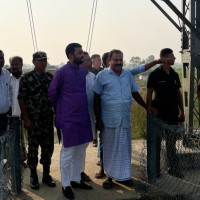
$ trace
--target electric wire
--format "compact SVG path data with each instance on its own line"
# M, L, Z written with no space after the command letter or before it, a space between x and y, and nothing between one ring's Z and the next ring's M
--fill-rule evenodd
M98 0L93 0L92 12L91 13L90 23L88 35L86 50L89 54L90 52L92 42L94 27L96 15L97 6Z
M90 39L90 43L88 52L90 53L90 51L92 42L94 27L94 25L96 17L96 13L98 0L96 0L96 4L94 13L94 17L93 22L91 35Z
M93 0L92 12L91 13L90 22L88 34L87 43L86 48L86 52L88 50L88 46L90 38L91 27L93 18L93 14L95 2L95 0Z
M27 7L28 11L29 21L31 32L32 41L34 50L35 53L36 49L34 39L33 33L31 20L29 8L28 0L26 1L27 3Z
M34 52L38 51L36 36L35 31L34 22L33 17L31 4L30 0L27 0L27 6L29 18L29 22L31 31L32 40L34 51Z
M36 50L38 51L38 48L36 36L34 22L33 15L32 11L31 0L29 0L30 8L31 13L32 23L33 30L35 41Z

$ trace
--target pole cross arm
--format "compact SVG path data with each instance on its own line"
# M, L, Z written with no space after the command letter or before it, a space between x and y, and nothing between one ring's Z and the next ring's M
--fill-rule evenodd
M166 16L177 29L181 32L182 31L182 27L179 26L166 12L155 0L151 0L152 2L152 4L153 2L155 6Z
M171 9L183 22L196 36L199 40L200 38L200 31L197 30L186 17L182 14L170 0L161 0L164 1ZM176 22L163 10L155 0L151 0L163 13L175 26L180 32L180 28L182 31L182 28L178 26Z

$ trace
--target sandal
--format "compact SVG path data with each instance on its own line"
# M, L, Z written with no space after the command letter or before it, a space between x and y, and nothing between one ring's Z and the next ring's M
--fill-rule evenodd
M95 174L95 178L100 179L106 176L106 174L105 174L103 169L101 168L99 172Z
M103 183L103 185L102 185L104 189L111 189L113 187L113 183L111 178L106 179Z
M95 164L98 166L100 166L100 161L99 161Z

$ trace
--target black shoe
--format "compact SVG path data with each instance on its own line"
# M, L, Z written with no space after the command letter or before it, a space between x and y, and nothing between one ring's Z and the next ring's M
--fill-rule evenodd
M65 187L65 190L62 186L62 191L65 197L71 200L73 200L75 198L74 195L74 194L70 186L66 186L68 187Z
M131 179L123 181L116 181L119 183L130 187L134 185L133 180Z
M91 180L89 176L84 172L81 172L81 180L84 182L90 182Z
M97 161L96 165L99 166L100 166L100 161Z
M56 184L50 175L43 175L42 182L45 183L50 187L55 187L56 185Z
M106 179L103 183L103 185L102 185L104 189L111 189L113 187L113 183L111 178Z
M169 169L168 172L169 174L175 177L180 178L184 178L184 175L182 174L183 173L177 170Z
M81 183L74 182L76 181L71 181L70 183L72 188L77 188L89 190L93 189L93 187L87 184L82 181L79 182Z
M30 176L30 184L31 188L35 190L39 189L38 175L37 177L37 175L35 176Z

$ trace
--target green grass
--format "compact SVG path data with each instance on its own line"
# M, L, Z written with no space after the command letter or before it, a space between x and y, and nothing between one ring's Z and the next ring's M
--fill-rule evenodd
M145 138L146 136L146 110L142 107L135 101L134 101L132 105L131 112L131 117L132 135L132 139L134 139ZM146 101L146 88L142 87L139 92L142 97L143 97L144 101ZM146 82L140 82L140 85L145 85Z
M146 138L146 110L142 107L136 102L134 100L131 110L131 117L132 135L132 139ZM139 92L142 97L146 103L147 85L146 87L147 83L148 82L139 80L136 77L136 81L140 89ZM181 83L182 81L182 68L181 70L180 66L175 66L175 70L179 75Z

